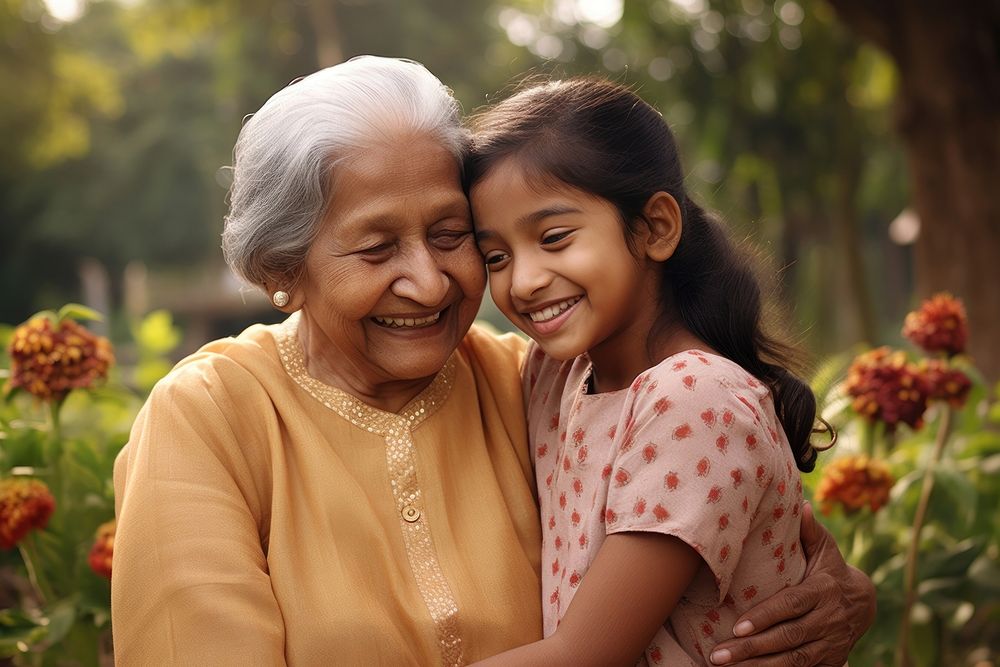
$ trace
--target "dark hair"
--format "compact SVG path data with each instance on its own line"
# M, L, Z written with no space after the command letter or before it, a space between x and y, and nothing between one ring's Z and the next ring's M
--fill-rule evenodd
M471 186L507 158L516 157L518 164L543 182L555 180L603 198L617 207L625 227L625 240L631 244L631 230L642 221L645 204L656 192L667 192L676 200L682 211L682 235L673 256L663 264L661 288L661 324L668 324L668 318L679 317L685 327L714 349L766 383L770 388L778 417L787 436L799 469L808 472L815 466L816 452L809 441L816 416L816 400L809 386L786 368L795 354L792 348L764 332L761 287L753 268L751 254L739 251L719 222L705 212L685 191L682 169L674 137L661 115L628 88L599 78L576 78L533 85L473 117L473 143L466 167L466 186Z

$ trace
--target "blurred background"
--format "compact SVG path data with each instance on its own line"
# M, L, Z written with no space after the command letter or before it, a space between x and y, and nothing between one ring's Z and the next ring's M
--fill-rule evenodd
M599 74L631 86L662 112L679 137L691 191L728 222L736 238L760 248L765 277L773 278L775 302L788 314L787 334L810 353L809 378L823 415L841 432L839 444L802 483L848 560L868 573L878 590L879 618L851 655L852 665L995 666L1000 660L1000 215L1000 1L986 0L248 0L0 0L0 350L0 620L0 665L111 665L109 588L115 533L112 467L146 394L180 356L213 339L280 316L256 289L237 283L223 264L219 247L234 143L244 117L298 76L365 52L418 59L452 88L468 113L503 96L527 74ZM487 301L481 316L503 329L508 325ZM72 338L78 364L58 354ZM54 312L14 328L43 308Z
M41 309L76 300L107 314L112 339L123 337L125 320L156 308L170 309L185 335L176 355L275 314L256 291L238 285L222 265L219 242L232 150L242 119L293 78L364 52L418 59L451 87L468 112L498 98L526 73L597 73L628 84L661 110L681 140L692 191L729 221L736 234L761 246L802 341L816 358L859 341L878 343L899 340L899 319L920 295L947 288L966 300L973 330L972 353L988 376L1000 372L1000 290L1000 217L992 195L1000 146L1000 96L997 3L862 2L853 0L295 0L4 0L0 5L0 322L17 323Z

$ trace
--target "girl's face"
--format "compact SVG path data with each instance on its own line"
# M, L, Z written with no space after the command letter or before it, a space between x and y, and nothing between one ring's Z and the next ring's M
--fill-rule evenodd
M507 159L472 187L470 195L477 239L487 265L491 294L498 307L514 324L537 342L548 355L564 361L589 351L596 366L600 357L612 360L634 357L634 349L643 349L657 313L657 283L655 265L632 254L625 240L623 226L617 209L608 201L565 184L548 185L532 182L515 160Z

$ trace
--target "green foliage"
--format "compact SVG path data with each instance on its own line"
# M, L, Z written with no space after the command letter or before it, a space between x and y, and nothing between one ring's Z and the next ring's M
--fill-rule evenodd
M527 73L603 74L627 83L663 112L680 137L692 191L729 221L737 235L759 241L780 269L781 294L797 303L796 316L816 351L829 351L887 329L909 297L909 279L883 280L878 272L907 259L885 241L884 226L906 203L901 153L889 138L889 103L897 84L894 67L877 51L864 47L841 28L823 0L639 0L622 3L621 14L592 12L600 4L541 0L375 0L363 2L154 0L138 3L89 3L81 19L62 25L47 15L41 0L12 0L0 9L0 73L0 89L18 91L0 110L0 129L11 141L0 149L0 220L13 222L0 247L0 282L21 287L0 292L0 318L21 319L47 301L80 298L77 266L81 256L93 257L109 268L114 295L120 273L128 261L143 261L156 272L216 261L232 147L243 117L289 80L330 63L321 45L332 45L343 59L362 52L401 56L420 60L453 89L466 110L471 112ZM889 306L872 313L872 300Z
M153 385L170 370L172 364L167 355L181 343L181 331L174 326L171 314L164 310L156 310L131 327L132 335L137 347L138 357L133 376L133 384L142 391L147 392L152 389Z
M0 581L5 600L15 598L17 606L0 611L0 657L11 657L17 665L98 665L109 643L110 597L109 582L89 569L88 558L98 526L114 518L113 463L127 436L147 390L169 366L164 358L181 340L168 312L154 312L134 324L133 331L139 361L134 371L115 374L104 386L71 392L62 403L43 403L23 392L0 405L0 477L19 476L35 477L48 485L57 506L44 530L29 533L13 552L0 552L0 563L8 568ZM100 318L98 314L71 304L59 310L59 316ZM1 327L0 340L5 351L13 328ZM137 392L121 383L124 377L133 377L142 390ZM9 368L9 359L4 355L1 366Z
M886 459L896 479L888 505L874 514L866 509L849 516L838 509L821 519L836 537L850 562L869 573L877 588L879 611L874 625L862 639L851 656L850 664L859 666L897 664L895 660L905 602L905 575L908 548L913 538L913 524L927 468L932 465L933 488L918 549L916 600L911 612L910 653L915 665L992 664L1000 655L1000 637L995 628L1000 609L1000 517L1000 432L996 429L1000 394L978 381L963 407L951 414L952 427L940 460L932 462L935 442L949 408L944 404L931 405L924 427L890 434L865 422L852 411L840 385L829 381L832 374L842 375L847 365L844 357L836 357L821 366L814 383L825 416L841 431L840 442L832 453L821 457L817 471L806 477L806 494L813 495L830 461L847 453L869 452ZM975 372L966 365L962 368L973 378Z

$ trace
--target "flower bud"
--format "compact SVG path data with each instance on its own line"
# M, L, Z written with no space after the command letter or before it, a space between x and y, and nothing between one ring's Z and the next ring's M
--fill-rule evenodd
M946 362L939 359L924 359L919 367L926 379L930 390L929 399L945 401L958 410L965 404L972 387L972 383L968 376L961 370L950 367Z
M904 353L900 351L894 351L887 347L881 347L861 354L856 358L849 369L845 389L854 399L852 406L855 411L872 422L881 421L893 430L900 422L918 429L922 424L930 390L927 380L916 365L908 361Z
M923 350L930 353L943 352L950 356L963 353L966 347L968 332L967 316L963 303L948 293L940 293L924 301L918 309L909 313L905 318L902 334Z
M95 540L88 557L88 563L94 574L110 579L111 577L116 524L115 519L100 525L95 534Z
M41 480L20 478L0 479L0 549L9 549L15 546L32 530L45 528L55 508L55 501L47 486Z
M887 503L894 481L886 464L879 460L872 459L864 455L853 455L839 458L832 461L823 468L822 476L814 498L821 503L822 514L830 514L834 506L840 504L846 513L852 514L867 506L872 512L877 511Z
M40 399L59 402L71 389L91 387L97 380L105 378L113 358L110 342L105 338L94 334L73 320L65 319L55 325L47 316L37 316L15 329L9 348L11 359L11 388L22 388Z

